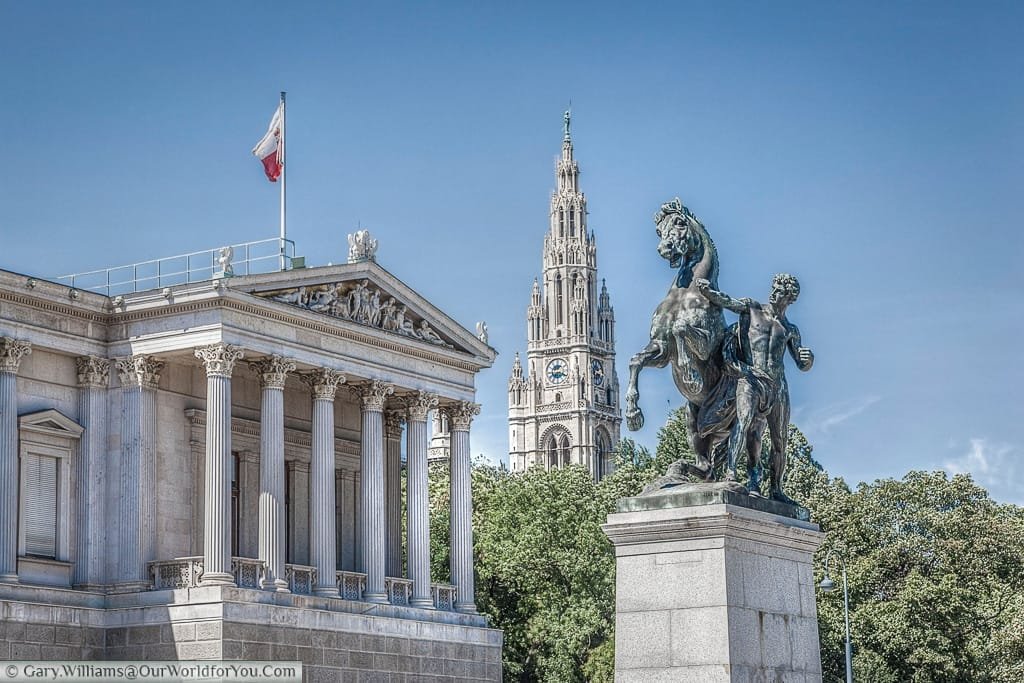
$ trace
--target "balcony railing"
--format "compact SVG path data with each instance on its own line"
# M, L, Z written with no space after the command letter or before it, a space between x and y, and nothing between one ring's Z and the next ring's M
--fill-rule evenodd
M53 281L77 289L95 292L109 296L125 294L229 276L274 272L291 266L295 250L293 241L270 238L121 266L55 277Z
M200 587L204 568L202 556L191 556L151 562L148 564L153 590L182 589ZM252 558L232 557L231 572L238 587L260 589L265 575L265 565L263 561ZM312 594L317 581L317 571L315 567L303 565L285 564L285 578L292 593L303 595ZM345 600L362 601L366 585L366 574L358 572L336 571L336 580L340 597ZM390 604L398 606L410 606L413 582L408 578L385 577L385 587ZM445 584L431 584L431 595L435 609L454 612L457 593L457 587Z
M338 589L341 598L349 600L362 601L366 583L366 575L362 573L345 571L336 571Z

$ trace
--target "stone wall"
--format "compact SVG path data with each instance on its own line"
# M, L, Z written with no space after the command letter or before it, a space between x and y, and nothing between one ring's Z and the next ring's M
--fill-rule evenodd
M305 682L336 681L386 681L390 683L441 683L501 681L502 632L486 627L483 617L385 605L373 607L373 613L364 613L367 604L308 596L280 595L235 588L210 588L103 596L99 594L18 586L0 586L0 660L245 660L302 661ZM48 598L65 604L29 604L24 599L44 600Z
M0 661L15 660L103 660L105 643L105 633L102 623L103 614L101 610L87 608L15 602L0 599ZM45 589L30 589L22 591L38 594L51 592Z

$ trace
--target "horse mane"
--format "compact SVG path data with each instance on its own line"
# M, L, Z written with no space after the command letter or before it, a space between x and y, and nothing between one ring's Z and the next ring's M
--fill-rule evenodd
M662 205L654 217L655 223L659 225L671 216L676 216L685 223L689 223L694 229L699 229L701 234L700 247L691 254L679 268L676 280L676 286L682 288L689 287L694 276L694 269L704 258L709 247L712 252L712 258L711 271L708 278L717 286L718 267L717 248L712 237L705 226L695 214L676 197L671 201Z

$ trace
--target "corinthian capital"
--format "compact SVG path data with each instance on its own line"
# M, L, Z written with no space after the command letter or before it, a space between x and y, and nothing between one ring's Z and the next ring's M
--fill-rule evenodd
M384 422L384 429L386 437L390 439L397 439L401 437L402 433L402 426L405 421L405 416L403 412L398 410L390 410L385 413Z
M437 394L428 392L418 391L406 398L406 405L408 413L408 419L411 421L425 421L429 411L438 405L439 398Z
M110 360L94 356L76 357L78 385L84 387L107 388L109 381Z
M382 411L386 397L394 393L394 385L380 380L372 380L359 386L357 390L362 402L364 410L371 410Z
M459 401L445 408L448 414L452 430L467 431L469 430L473 417L479 414L481 409L481 405L468 401Z
M271 357L249 362L249 367L260 376L261 387L266 388L280 389L284 388L287 375L296 370L296 362L277 355Z
M165 364L150 356L140 355L136 355L126 358L115 359L115 364L122 387L140 387L148 389L156 389L159 381L159 373Z
M236 362L243 357L244 353L240 347L224 344L215 344L210 346L197 348L194 352L196 357L203 361L208 376L230 377Z
M346 382L346 378L340 371L327 368L323 368L301 375L302 380L310 386L313 392L315 399L334 401L338 387L342 384Z
M31 354L31 343L27 341L4 337L0 337L0 372L17 373L23 356Z

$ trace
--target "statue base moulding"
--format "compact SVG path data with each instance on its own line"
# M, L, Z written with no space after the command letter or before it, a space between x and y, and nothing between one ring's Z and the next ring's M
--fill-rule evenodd
M816 524L796 518L793 506L779 504L777 513L770 501L735 492L729 486L710 484L691 490L666 490L660 494L621 499L603 528L616 550L615 682L619 683L667 681L729 682L779 680L821 683L821 670L812 559L824 536Z

